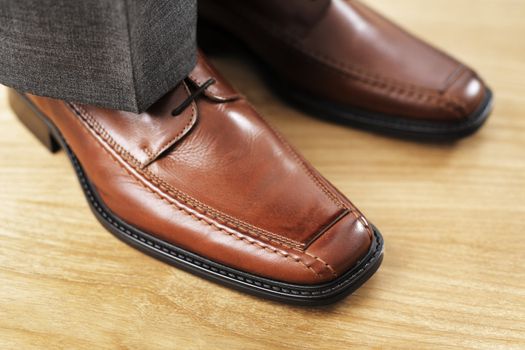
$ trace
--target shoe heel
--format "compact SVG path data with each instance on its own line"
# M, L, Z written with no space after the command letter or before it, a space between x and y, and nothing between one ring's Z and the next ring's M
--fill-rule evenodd
M52 134L49 126L44 122L43 117L38 115L38 113L26 98L14 90L10 89L8 92L8 98L9 104L17 117L28 130L52 153L55 153L61 149L60 145Z

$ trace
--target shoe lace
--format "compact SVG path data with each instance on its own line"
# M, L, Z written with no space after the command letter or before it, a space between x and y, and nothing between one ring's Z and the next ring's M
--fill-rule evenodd
M189 95L183 102L172 111L172 116L178 116L198 97L210 86L216 82L215 79L211 78L202 84L203 85L198 86L196 90Z

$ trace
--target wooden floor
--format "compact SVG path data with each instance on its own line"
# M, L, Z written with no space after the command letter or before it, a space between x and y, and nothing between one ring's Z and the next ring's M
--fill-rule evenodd
M254 298L216 285L166 265L135 251L106 232L90 213L65 154L49 155L16 120L6 104L4 88L0 92L0 349L264 349L435 348L525 349L525 20L524 0L368 0L369 4L475 67L487 79L496 94L496 110L486 125L476 136L451 144L423 144L389 138L330 124L303 114L283 104L265 86L249 64L233 57L222 57L216 62L228 78L297 146L314 165L352 199L382 231L387 244L383 267L364 287L339 304L318 308L293 307Z

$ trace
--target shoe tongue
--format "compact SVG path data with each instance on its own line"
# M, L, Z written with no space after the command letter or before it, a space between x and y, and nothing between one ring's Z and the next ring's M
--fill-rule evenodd
M204 95L210 99L217 102L225 102L234 100L240 98L239 94L221 75L211 64L206 58L203 53L199 51L196 65L188 77L195 85L200 86L210 79L214 79L215 83L206 88Z

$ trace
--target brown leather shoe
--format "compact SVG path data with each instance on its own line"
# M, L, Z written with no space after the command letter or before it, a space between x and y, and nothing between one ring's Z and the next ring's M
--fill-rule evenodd
M52 151L64 148L71 160L93 212L106 228L129 244L168 262L233 287L278 300L302 304L319 304L334 301L353 291L371 276L379 266L382 258L383 242L380 234L347 199L320 175L231 88L201 57L198 64L188 78L145 113L141 115L10 92L10 102L15 112L24 124Z
M330 0L249 0L245 1L223 0L199 0L199 11L201 27L199 35L200 45L209 46L210 26L223 28L243 42L266 66L280 91L298 105L323 117L329 118L378 131L410 136L441 138L456 138L471 133L481 126L491 111L492 94L475 72L454 59L411 35L358 1Z

